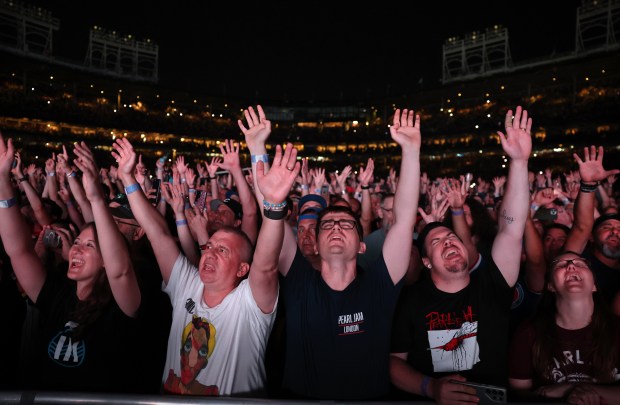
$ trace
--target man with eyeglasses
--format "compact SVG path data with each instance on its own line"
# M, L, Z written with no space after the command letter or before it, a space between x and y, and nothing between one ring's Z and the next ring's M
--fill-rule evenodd
M512 110L508 111L505 118L506 135L498 131L503 150L511 159L506 190L499 213L497 234L492 245L491 264L471 274L468 251L454 231L440 222L431 222L422 229L418 237L423 263L429 270L429 277L425 277L402 294L394 319L390 373L392 382L402 393L403 397L411 400L413 394L434 399L437 403L464 402L478 402L475 389L454 382L470 381L503 386L507 386L506 353L508 344L509 316L513 291L519 273L523 235L529 206L528 163L532 145L531 134L532 121L519 105L513 118Z
M419 117L411 110L396 109L390 131L392 139L401 146L402 156L398 186L394 200L394 222L387 236L380 256L368 270L357 267L357 255L365 251L361 226L349 207L331 206L320 211L316 230L317 252L320 257L320 272L315 270L298 248L292 230L287 229L279 259L278 269L282 275L282 295L286 316L286 342L283 378L284 395L293 397L349 400L383 398L389 393L388 361L391 318L407 267L418 199L420 174L419 159L421 139ZM272 126L259 105L257 115L251 107L244 112L248 127L239 123L253 158L266 154L265 142ZM256 196L262 202L262 196Z

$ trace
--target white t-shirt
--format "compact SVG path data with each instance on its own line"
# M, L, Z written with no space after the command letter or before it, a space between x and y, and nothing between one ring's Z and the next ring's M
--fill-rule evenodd
M173 267L169 282L162 290L169 295L173 309L173 316L162 383L167 392L180 394L213 395L228 396L232 395L253 396L264 394L265 378L264 355L276 312L276 304L271 314L264 314L254 300L248 280L244 280L217 306L210 308L202 300L204 285L201 280L197 268L190 263L184 255L180 254ZM190 366L181 373L181 363L182 359Z

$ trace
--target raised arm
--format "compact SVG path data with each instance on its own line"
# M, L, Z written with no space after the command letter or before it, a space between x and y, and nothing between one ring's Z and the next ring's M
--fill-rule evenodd
M266 202L263 212L263 222L259 233L253 260L249 276L249 280L253 295L260 309L267 314L273 311L278 292L278 258L283 244L286 207L281 207L281 203L285 200L300 169L300 162L296 161L297 151L290 142L283 153L280 145L276 145L276 151L271 168L266 172L264 162L260 161L256 166L257 184Z
M372 218L373 220L372 206L370 188L370 184L372 180L374 171L374 160L369 157L366 167L360 167L358 178L362 194L361 207L361 213L360 220L362 227L364 236L366 236L372 232Z
M467 250L470 267L478 261L479 256L479 252L472 239L471 230L465 218L463 206L464 206L467 194L464 182L462 184L459 180L453 179L449 179L447 182L447 191L441 191L445 194L450 207L450 214L452 218L453 229L456 235L461 239Z
M254 188L256 198L261 206L263 203L264 197L261 191L257 185L257 166L258 162L263 162L262 167L269 168L269 163L267 151L265 143L271 132L271 123L266 117L262 107L258 104L256 113L252 106L244 111L247 127L239 119L238 124L245 137L246 142L251 155L252 172L255 185ZM283 245L280 251L278 269L284 275L286 275L294 259L297 248L294 235L288 224L283 225L288 228L283 241Z
M161 186L162 195L170 206L174 212L177 234L183 253L192 264L197 267L199 265L200 255L196 247L196 241L194 240L186 213L188 210L185 209L185 197L183 184L177 184L163 183Z
M118 163L118 176L124 185L126 194L136 220L144 230L151 244L161 272L163 280L167 285L169 280L174 264L180 252L179 248L170 231L164 218L148 200L140 185L136 180L134 175L137 158L131 143L125 138L119 138L113 145L114 150L112 155Z
M69 156L65 147L63 144L63 153L58 154L57 159L59 167L62 167L67 176L68 185L75 200L80 207L83 218L86 223L94 220L92 209L90 203L85 194L85 191L76 174L72 169L69 163ZM99 182L98 177L96 182Z
M253 244L257 242L258 226L257 207L255 197L246 180L240 165L239 152L239 144L229 140L225 140L225 142L220 143L220 147L223 157L222 161L219 165L220 168L229 171L233 178L236 185L243 212L243 216L241 226L242 231L249 237Z
M47 275L42 263L35 252L29 227L26 223L19 209L15 196L15 192L10 179L10 172L14 159L15 150L11 138L6 143L0 133L0 236L6 252L11 261L12 267L23 290L32 301L36 302Z
M511 159L505 192L498 215L498 231L493 243L492 252L493 259L509 285L513 286L517 280L520 266L522 245L525 224L529 211L528 161L532 146L531 135L532 119L528 117L527 111L518 106L513 119L512 110L507 111L505 119L506 135L499 131L498 133L503 150Z
M135 317L141 302L141 296L136 275L134 271L129 251L123 236L119 230L108 207L99 178L99 170L91 151L83 141L75 144L74 152L77 157L73 162L83 173L82 179L85 196L89 200L97 231L97 235L106 274L115 300L119 307L127 316Z
M574 212L574 222L565 244L565 250L570 250L576 252L583 252L591 234L594 221L594 211L596 203L595 198L595 191L598 183L611 175L617 174L620 171L616 169L607 171L603 167L603 159L604 151L602 146L597 148L594 145L584 148L584 156L582 160L577 153L572 154L579 166L579 174L581 179L579 192L575 203Z
M395 194L393 210L395 221L387 235L382 250L385 261L392 280L396 284L405 274L408 268L408 260L402 260L410 257L419 196L420 178L420 151L421 143L420 120L419 115L415 115L413 110L403 109L401 115L401 109L396 109L394 116L393 124L390 128L392 139L400 145L402 153L400 176Z

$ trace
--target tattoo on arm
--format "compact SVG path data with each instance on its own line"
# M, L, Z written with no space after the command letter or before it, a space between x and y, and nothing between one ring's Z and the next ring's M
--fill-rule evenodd
M511 224L514 220L514 218L506 214L506 210L504 209L501 214L501 217L508 223L506 224Z

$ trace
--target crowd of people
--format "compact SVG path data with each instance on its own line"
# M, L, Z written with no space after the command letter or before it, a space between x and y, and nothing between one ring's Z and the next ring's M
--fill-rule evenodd
M261 106L247 108L238 123L252 161L251 173L241 168L239 143L225 138L220 144L221 156L205 162L160 159L149 169L127 138L117 138L111 146L115 165L100 167L91 148L82 141L51 155L42 167L24 161L12 140L0 136L0 213L1 261L0 296L7 311L3 311L3 347L11 348L0 366L0 386L6 390L39 390L324 400L433 400L440 404L480 401L472 382L507 390L509 401L560 400L571 404L620 405L620 217L614 183L620 170L603 168L604 148L592 146L574 154L575 171L534 173L527 167L532 153L532 119L520 105L505 114L504 130L496 133L509 163L507 175L486 179L469 174L431 179L421 166L422 122L412 109L396 109L388 131L400 149L399 166L383 179L374 175L374 160L330 174L307 161L293 145L268 144L272 125Z

